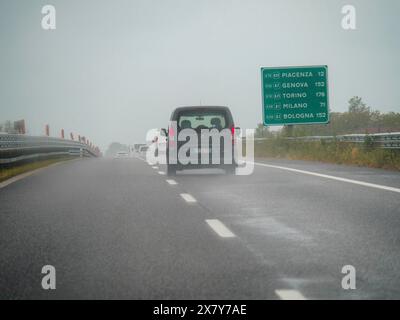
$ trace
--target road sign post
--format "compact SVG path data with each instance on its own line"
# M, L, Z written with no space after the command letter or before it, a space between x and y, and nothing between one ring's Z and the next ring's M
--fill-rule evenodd
M303 67L265 67L261 68L262 97L263 109L263 126L284 125L311 124L325 124L329 122L329 104L327 66L305 66Z

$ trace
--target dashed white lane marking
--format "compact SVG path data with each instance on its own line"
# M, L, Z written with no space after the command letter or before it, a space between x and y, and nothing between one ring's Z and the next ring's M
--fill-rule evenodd
M134 157L145 162L147 162L147 161L139 156L136 156Z
M221 237L227 238L236 237L235 234L230 231L220 220L216 219L209 219L205 220L210 227Z
M275 292L279 297L280 299L285 300L306 300L306 299L299 291L295 290L275 290Z
M165 175L165 172L162 171L158 171L158 174L163 175Z
M400 193L400 188L391 187L377 184L369 183L361 181L344 178L313 172L302 170L292 168L273 165L271 165L263 163L254 162L255 166L256 165L267 167L284 170L310 175L335 180L359 185L378 189L395 192Z
M171 185L175 185L178 183L174 180L166 180L167 183Z
M156 166L152 166L153 169L158 169L160 167Z
M198 201L191 195L186 193L185 193L180 194L180 195L186 202L193 203Z

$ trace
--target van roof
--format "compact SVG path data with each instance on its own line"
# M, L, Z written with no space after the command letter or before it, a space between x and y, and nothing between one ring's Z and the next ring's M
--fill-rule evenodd
M221 109L228 110L230 109L226 106L180 106L182 107L178 107L174 110L177 111L187 110L196 109L218 109L216 110Z
M178 114L183 111L197 110L201 110L208 109L219 111L224 111L228 114L229 118L233 117L231 115L230 109L226 106L181 106L183 107L178 107L172 112L170 120L176 120Z

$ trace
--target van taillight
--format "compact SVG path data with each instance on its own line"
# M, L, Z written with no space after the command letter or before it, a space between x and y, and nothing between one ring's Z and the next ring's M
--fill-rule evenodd
M172 126L170 126L168 132L169 142L169 146L171 147L175 147L175 138L174 134L175 134L174 130Z
M232 141L234 144L235 140L235 128L233 124L231 127Z
M174 136L174 132L173 127L170 127L168 131L168 134L170 138L173 138Z

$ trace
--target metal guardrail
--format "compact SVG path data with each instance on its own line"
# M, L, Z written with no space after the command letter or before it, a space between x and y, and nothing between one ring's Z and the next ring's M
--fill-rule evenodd
M87 157L98 157L99 155L98 151L87 144L77 141L51 137L43 136L31 136L19 134L14 134L0 133L0 165L12 165L19 162L33 160L41 158L45 159L48 158L65 155Z
M393 133L388 133L366 134L352 134L332 136L314 136L292 137L287 137L284 139L290 140L313 141L323 141L321 140L330 141L334 141L334 140L352 143L364 143L367 137L371 139L371 142L380 148L391 149L400 149L400 132L395 132ZM255 142L269 140L274 138L254 138Z

